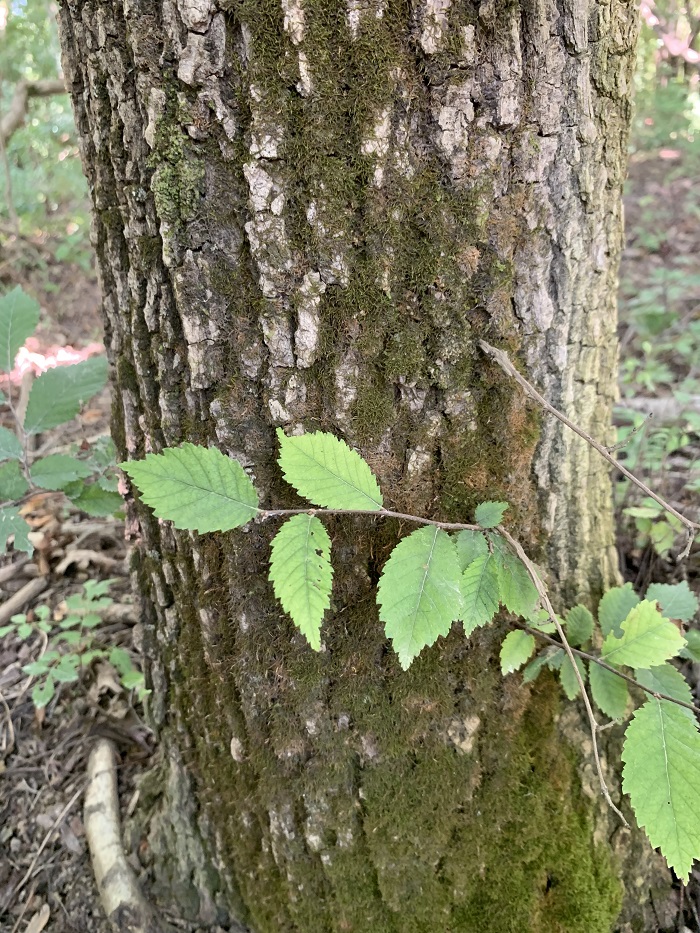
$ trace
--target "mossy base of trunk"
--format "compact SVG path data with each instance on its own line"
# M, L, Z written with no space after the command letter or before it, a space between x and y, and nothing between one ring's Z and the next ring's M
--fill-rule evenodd
M366 737L367 760L351 773L337 773L338 759L308 760L286 787L282 778L277 796L263 786L256 801L241 798L240 785L221 769L221 747L199 762L205 782L196 791L206 803L203 813L196 810L189 781L173 757L149 783L151 792L160 785L164 792L151 825L150 846L155 880L154 895L168 904L178 902L182 915L193 921L227 923L234 919L256 933L341 933L472 933L612 933L624 899L618 869L607 843L594 844L592 803L581 790L576 754L552 724L560 701L555 684L544 682L536 688L523 710L512 706L507 690L500 708L481 709L479 715L453 716L440 740L418 739L413 749L391 750L384 736ZM234 838L224 814L246 812L247 834ZM265 829L250 816L255 812L268 819ZM419 730L425 710L413 710ZM428 693L422 702L429 708L437 699ZM238 767L229 752L232 773Z

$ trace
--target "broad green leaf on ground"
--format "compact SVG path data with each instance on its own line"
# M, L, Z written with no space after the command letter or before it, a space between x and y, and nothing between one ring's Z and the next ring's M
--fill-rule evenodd
M650 585L645 595L646 600L656 600L663 614L670 619L677 619L684 622L689 622L698 610L698 598L689 588L686 580L676 584L668 584L654 583Z
M0 501L12 501L20 498L28 491L29 485L25 477L17 460L12 460L0 464Z
M74 418L80 410L81 405L102 389L106 383L108 367L106 358L102 356L94 356L73 365L56 367L41 374L32 385L24 421L24 429L29 434L38 433L60 425Z
M473 561L465 570L461 579L461 585L464 603L461 617L463 621L465 633L468 637L476 629L487 624L491 621L499 607L499 580L496 560L493 554L488 553Z
M535 649L535 638L530 634L521 630L514 630L507 634L501 646L500 655L501 670L504 675L518 670L531 656Z
M560 680L563 688L569 700L575 699L580 694L580 686L575 674L574 668L569 657L567 655L563 660L559 673ZM586 668L581 658L575 656L575 662L582 679L585 684L586 676Z
M619 637L622 633L621 624L627 617L629 612L641 601L634 591L631 583L626 583L623 587L613 587L605 593L598 606L598 619L603 635L607 637L611 632Z
M285 522L272 541L269 579L273 584L275 595L314 650L320 650L320 629L325 611L329 608L333 569L330 560L331 541L325 528L318 518L308 515L296 515Z
M505 512L510 505L506 502L489 501L481 504L476 507L475 514L475 519L478 524L485 528L490 528L499 525Z
M396 546L385 566L378 584L377 602L380 608L379 617L385 624L385 630L399 656L400 663L405 671L423 647L432 645L439 636L447 636L453 621L461 617L463 609L459 566L454 542L447 533L433 526L426 526L415 531Z
M333 509L380 510L383 504L382 495L376 480L369 466L357 452L352 449L343 441L328 433L318 432L297 436L288 437L278 428L277 433L280 444L279 464L286 480L299 493L315 505Z
M568 611L565 620L565 632L570 645L579 646L583 644L591 638L593 632L594 620L592 615L588 609L582 605L577 605Z
M687 644L685 648L680 652L680 656L686 658L700 664L700 630L694 629L689 629L685 634Z
M44 489L55 490L61 490L68 484L78 479L90 476L92 471L89 465L70 456L58 454L51 454L34 462L30 469L30 474L33 482L38 486Z
M623 791L628 794L639 825L644 828L653 846L660 849L666 860L681 880L687 881L694 859L700 857L700 738L696 722L687 716L684 710L669 701L650 698L635 714L627 729L622 753L623 767Z
M626 682L619 676L595 663L590 663L589 668L589 681L592 698L601 711L613 719L621 719L625 717L629 698L629 692Z
M636 668L648 668L656 666L676 655L685 645L685 641L674 624L659 612L655 603L644 600L633 609L622 623L622 638L617 638L612 632L605 640L602 647L603 660L615 665L625 665Z
M461 572L478 557L488 554L488 547L487 540L482 532L469 529L464 529L457 534L454 539L456 543L457 553Z
M500 535L490 533L488 537L491 544L498 574L499 598L501 603L511 612L524 618L529 618L533 615L539 596L532 580L524 564L510 549L505 541Z
M13 369L16 355L26 340L34 331L38 325L40 313L40 305L18 286L0 297L0 371L9 374Z
M656 693L662 693L675 699L689 704L693 704L693 697L689 684L680 672L672 665L667 663L648 669L639 669L635 671L635 678L640 684ZM695 715L689 710L684 710L689 716Z
M0 427L0 460L17 459L21 458L23 453L22 445L16 435L11 431L4 427Z
M245 524L253 518L258 510L258 498L254 487L238 462L227 457L215 448L204 448L186 442L180 448L167 448L160 454L148 454L144 460L127 462L120 465L140 490L143 501L152 508L156 517L171 520L176 528L205 532L230 530Z

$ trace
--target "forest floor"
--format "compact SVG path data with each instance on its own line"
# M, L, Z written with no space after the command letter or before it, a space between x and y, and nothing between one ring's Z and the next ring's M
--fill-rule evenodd
M0 861L0 933L108 933L91 870L81 812L87 759L94 736L112 737L122 756L119 779L123 813L136 806L137 780L150 754L149 734L134 694L124 689L108 662L93 663L79 685L61 686L45 709L36 710L31 698L32 680L21 669L46 651L47 635L37 630L25 640L11 633L0 640L0 848L8 856ZM696 517L699 490L700 414L700 275L693 266L700 254L700 180L664 159L644 157L631 161L627 200L627 245L621 273L621 400L615 417L621 433L632 435L618 456L684 513ZM112 580L109 593L118 609L110 612L95 637L125 648L138 660L139 626L127 576L128 550L121 523L113 518L93 519L66 508L60 493L38 497L26 514L42 542L31 559L15 552L0 558L0 604L22 592L20 611L35 621L39 607L48 606L50 620L58 626L65 613L65 600L80 591L87 580ZM5 287L20 284L40 300L43 312L38 337L40 348L66 344L83 347L100 338L99 297L95 278L77 267L54 263L40 244L34 244L35 260L0 253L0 280ZM697 592L700 579L700 549L679 565L674 558L683 544L673 528L665 528L663 515L633 513L649 507L632 487L617 481L620 559L625 577L642 591L650 581L673 582L686 578ZM109 430L109 398L106 390L72 423L50 437L52 452L74 443L89 443ZM697 912L700 872L679 899L678 929L700 930ZM698 671L687 670L698 698ZM644 422L648 411L654 409L654 419Z

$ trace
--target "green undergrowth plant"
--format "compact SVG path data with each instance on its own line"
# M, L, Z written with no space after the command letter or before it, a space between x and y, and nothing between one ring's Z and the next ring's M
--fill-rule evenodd
M107 436L90 445L73 446L70 453L46 453L43 447L34 452L34 442L43 433L69 422L78 415L82 405L103 388L107 378L107 362L104 356L95 356L75 364L48 369L33 381L24 412L20 411L9 380L6 395L0 394L0 402L8 406L14 429L0 426L0 550L4 550L12 537L15 549L31 553L32 546L28 536L30 528L20 512L26 498L40 491L60 491L82 511L93 516L107 516L116 513L123 504L117 490L113 444ZM10 375L17 353L38 325L40 309L37 302L18 287L0 296L0 372Z
M688 877L694 858L700 856L700 743L689 686L671 661L678 657L700 658L700 632L684 638L681 627L695 615L699 603L686 584L651 586L640 600L629 584L609 591L599 605L597 621L585 606L574 606L560 619L554 613L537 570L501 523L507 502L484 502L476 508L474 525L442 522L385 510L381 490L368 464L340 439L323 432L289 437L279 430L279 465L287 482L313 505L304 509L260 509L257 492L240 464L217 450L186 443L121 465L158 518L170 520L176 528L205 532L226 531L255 522L285 519L272 541L269 577L276 597L314 650L320 650L323 619L331 604L332 583L331 540L321 518L337 514L398 518L421 525L397 544L382 570L377 589L379 617L405 671L422 650L448 634L455 621L461 623L466 636L493 621L502 606L516 627L506 635L501 648L502 673L511 674L526 664L523 679L532 681L545 666L554 671L570 700L582 692L591 719L597 763L596 722L584 685L587 679L597 709L616 722L628 719L638 695L646 696L625 730L623 785L641 826L681 879ZM531 662L538 637L547 645ZM598 766L606 798L611 802Z
M115 670L121 686L127 691L134 690L140 702L149 692L145 687L143 674L135 668L127 651L123 648L107 646L99 631L102 620L101 612L114 602L107 594L114 580L86 581L82 592L70 596L65 600L66 616L58 622L53 622L50 608L45 605L35 607L31 622L26 614L18 614L12 617L8 625L0 627L0 639L12 633L25 642L38 632L45 636L47 649L37 660L23 666L22 671L36 679L32 692L32 700L37 708L45 707L55 695L57 684L72 684L78 682L95 661L107 661Z

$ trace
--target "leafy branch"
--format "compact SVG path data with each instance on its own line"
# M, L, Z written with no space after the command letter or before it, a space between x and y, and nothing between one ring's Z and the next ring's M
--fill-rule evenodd
M379 616L405 671L425 647L446 636L455 622L461 621L466 635L492 622L501 606L524 620L529 630L512 630L502 643L501 663L504 674L518 670L534 652L534 632L547 637L554 631L560 639L524 669L523 680L531 682L545 665L557 673L569 699L582 695L591 727L597 772L606 801L624 821L606 786L597 743L600 726L592 704L615 720L626 718L629 697L625 682L631 682L652 697L633 720L625 738L623 785L640 820L679 875L687 876L700 844L680 846L676 840L693 836L692 826L698 823L696 805L680 787L676 776L700 756L700 736L694 719L688 718L690 691L684 679L667 661L692 649L670 618L661 614L658 602L679 621L690 621L699 604L686 585L650 587L643 602L627 586L608 591L598 607L602 660L575 647L594 639L595 619L585 606L574 606L562 621L556 614L538 571L521 546L500 523L508 503L490 501L477 506L474 524L446 523L385 509L381 490L368 464L341 440L323 432L291 437L278 430L280 468L290 485L313 504L305 509L260 509L257 492L240 464L215 449L186 444L121 465L157 517L172 521L176 528L202 532L230 530L250 523L285 518L272 543L270 578L276 596L313 649L320 650L323 618L331 606L332 580L331 541L320 518L339 515L397 518L421 525L397 544L383 568L377 590ZM650 793L638 742L646 742L656 774L664 763L667 806L652 812L645 802ZM586 692L585 677L589 676L593 701ZM657 703L655 718L643 711ZM593 662L587 673L582 656ZM635 678L621 671L632 667Z

